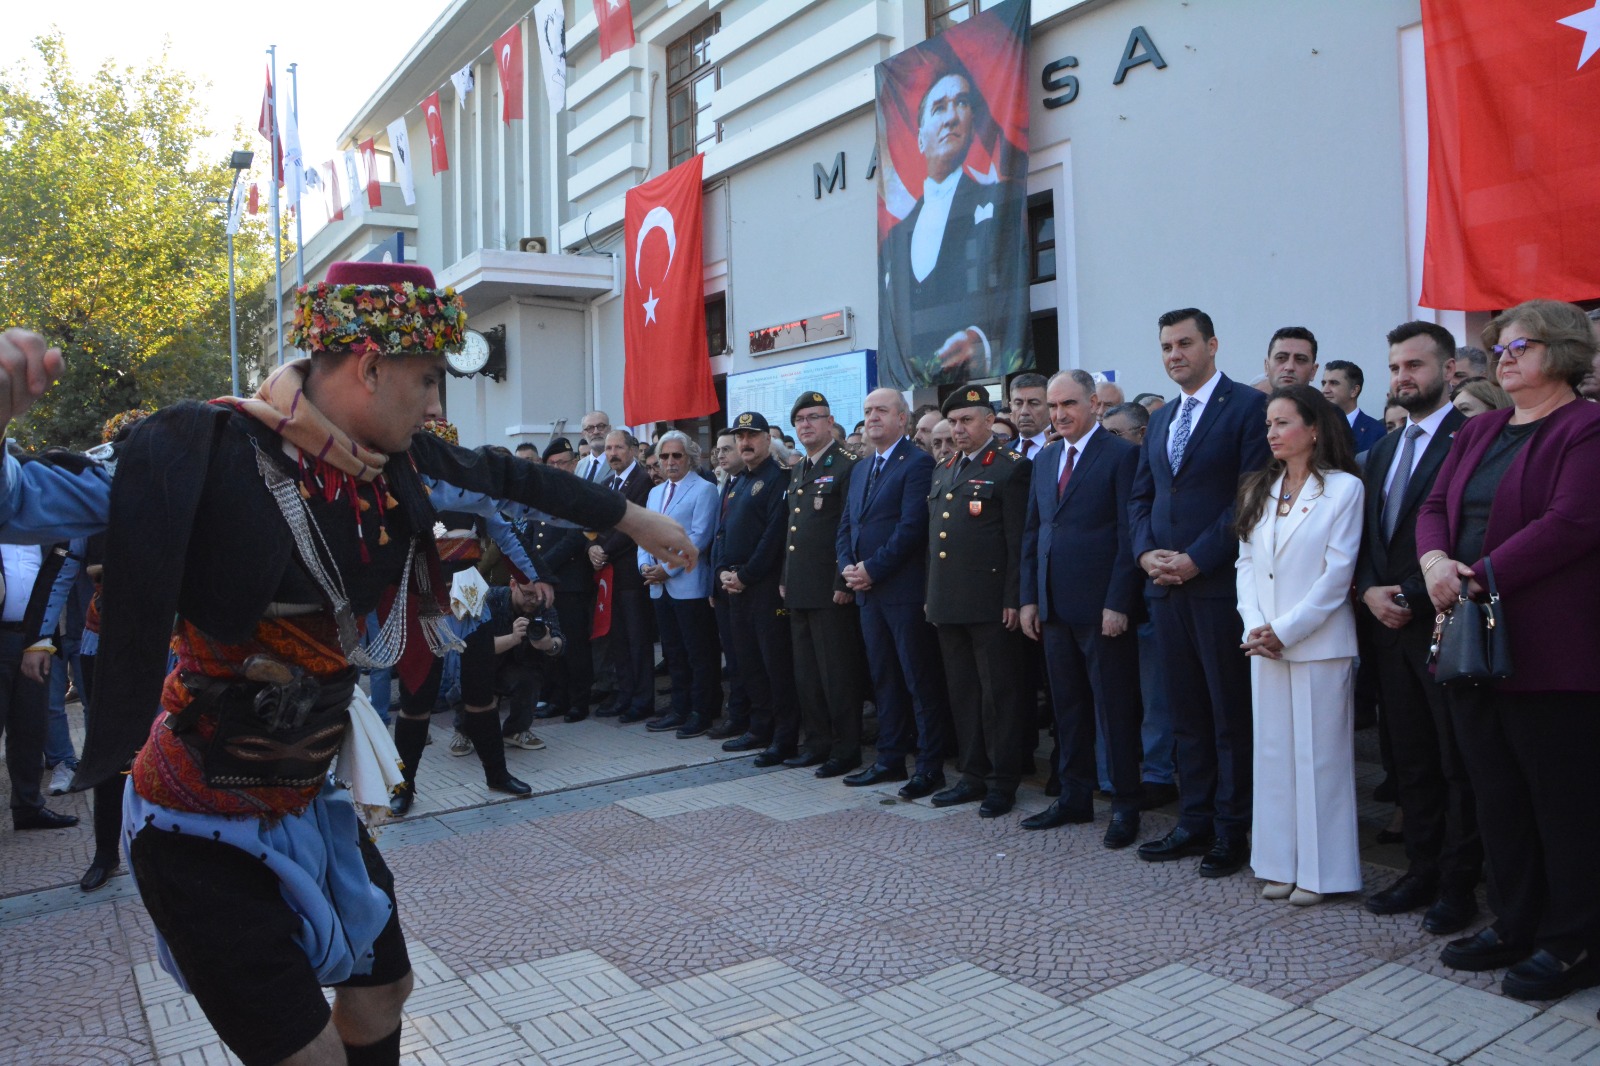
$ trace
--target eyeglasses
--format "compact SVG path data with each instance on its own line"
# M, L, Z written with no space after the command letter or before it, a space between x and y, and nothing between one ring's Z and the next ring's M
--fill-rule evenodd
M1514 361L1519 359L1526 354L1529 344L1547 345L1545 341L1529 338L1519 338L1505 345L1493 345L1491 349L1497 358L1509 358Z
M795 425L816 423L821 422L831 417L829 414L808 414L798 416L794 419Z
M601 423L581 425L581 431L585 433L591 433L610 429L609 423Z

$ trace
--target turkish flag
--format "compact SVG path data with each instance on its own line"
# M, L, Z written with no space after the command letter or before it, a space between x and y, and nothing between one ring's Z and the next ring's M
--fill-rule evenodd
M592 0L598 23L599 46L602 62L616 53L633 47L636 42L630 0Z
M259 196L259 184L252 182L249 187L247 208L249 214L254 215L258 214L260 205Z
M420 104L424 108L426 126L430 142L432 173L436 175L449 169L448 157L440 111L439 92L435 91Z
M284 156L281 132L277 124L271 71L269 67L266 72L266 83L258 123L258 131L269 143L272 152L271 165L275 171L278 182L282 184L284 177Z
M624 392L625 422L630 425L703 416L719 409L707 349L704 305L702 207L703 155L697 156L625 194L625 282L624 305L625 373Z
M369 207L378 208L382 206L381 189L377 171L377 159L375 145L375 138L369 138L358 145L366 180L366 190Z
M614 569L609 563L596 572L596 597L591 629L590 638L597 639L608 635L611 627L612 609L612 592Z
M338 167L334 161L327 161L318 168L323 174L323 191L327 213L328 222L344 220L343 203L339 180Z
M1600 296L1600 84L1600 6L1593 0L1422 0L1427 92L1429 152L1427 222L1421 304L1436 309L1499 310L1535 297L1574 301Z
M524 79L523 44L520 22L515 24L496 40L494 47L500 82L502 102L502 119L507 125L513 119L524 119L523 101Z

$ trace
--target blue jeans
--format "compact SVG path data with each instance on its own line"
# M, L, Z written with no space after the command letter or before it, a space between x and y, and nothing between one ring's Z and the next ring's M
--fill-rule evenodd
M369 671L370 695L371 701L381 720L387 725L390 721L390 710L393 672L392 668L383 668ZM369 613L366 622L368 637L376 634L380 629L376 611Z
M45 761L52 769L63 762L75 770L77 761L65 708L65 699L69 681L69 668L62 655L58 654L52 658L48 680L48 711Z

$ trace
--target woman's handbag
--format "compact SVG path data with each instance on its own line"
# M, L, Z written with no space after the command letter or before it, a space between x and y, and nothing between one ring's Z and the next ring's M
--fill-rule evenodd
M1435 680L1440 683L1476 684L1507 679L1513 674L1509 640L1491 563L1485 558L1485 579L1490 598L1486 604L1477 603L1468 596L1469 579L1463 578L1457 604L1437 618L1438 634L1434 643Z

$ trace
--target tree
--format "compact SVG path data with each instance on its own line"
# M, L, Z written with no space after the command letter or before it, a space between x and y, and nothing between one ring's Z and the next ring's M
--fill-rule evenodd
M98 443L105 418L136 406L156 407L184 398L208 398L229 392L226 202L233 171L202 156L201 145L210 135L196 112L197 87L163 57L143 68L103 66L90 77L76 77L68 65L65 41L59 33L35 39L36 58L0 75L0 323L36 329L61 346L67 362L65 378L12 429L23 445L82 447ZM235 237L239 293L271 285L270 233L254 220Z

